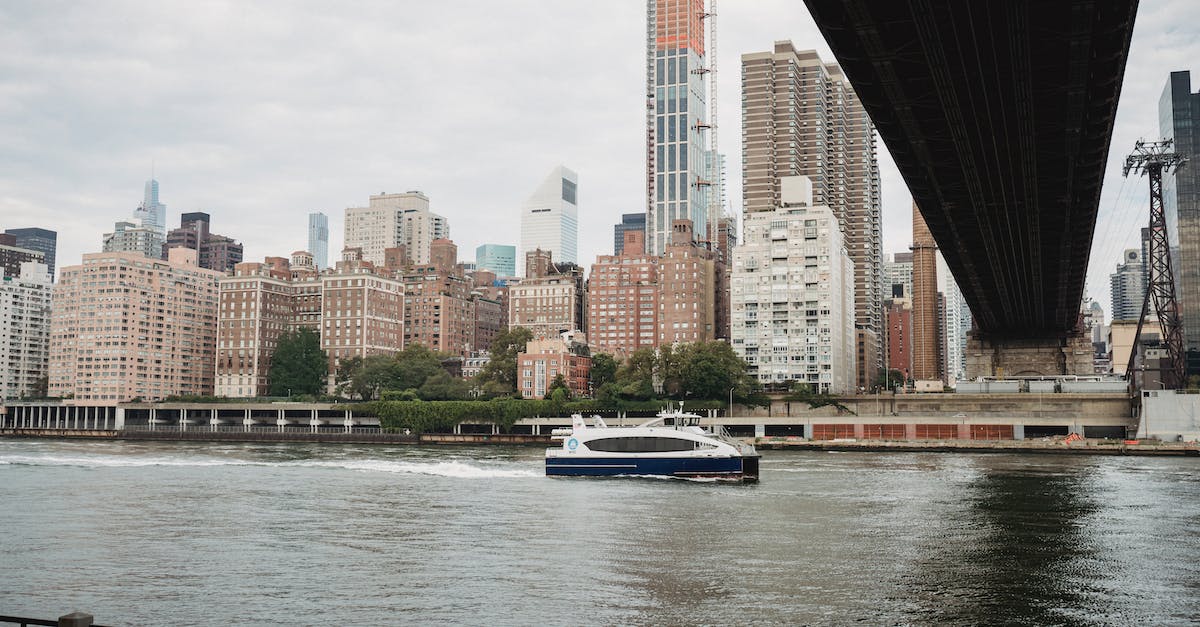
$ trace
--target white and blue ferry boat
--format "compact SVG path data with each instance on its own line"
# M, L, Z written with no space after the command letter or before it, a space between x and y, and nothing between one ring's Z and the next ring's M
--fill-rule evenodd
M551 476L666 476L752 482L758 481L760 457L753 446L731 438L719 425L707 430L699 427L700 415L684 412L681 405L679 409L662 411L653 419L634 427L610 427L598 416L593 416L593 426L588 426L581 415L572 415L572 428L554 430L552 438L562 440L562 447L546 449L546 475Z

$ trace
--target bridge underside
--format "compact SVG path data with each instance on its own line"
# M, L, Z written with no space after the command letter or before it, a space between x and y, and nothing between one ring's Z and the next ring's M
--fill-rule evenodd
M1016 0L1001 2L965 2L957 0L806 0L808 7L892 155L970 307L977 327L976 338L994 341L1041 339L1062 344L1076 329L1110 139L1138 1Z

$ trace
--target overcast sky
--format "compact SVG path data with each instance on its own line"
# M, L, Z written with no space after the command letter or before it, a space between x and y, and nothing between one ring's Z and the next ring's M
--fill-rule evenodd
M306 213L321 210L331 217L331 260L341 248L343 209L364 204L371 193L421 190L430 197L433 210L448 217L462 259L471 260L477 244L518 242L518 208L554 165L563 164L579 172L580 261L611 253L612 227L622 213L644 211L644 95L645 3L641 0L578 1L432 2L390 1L373 3L283 2L0 2L0 227L41 226L59 231L58 266L77 264L82 253L99 251L102 234L133 213L153 165L172 228L183 211L212 213L213 231L242 240L247 261L306 248ZM1114 136L1088 290L1109 310L1107 278L1124 247L1137 245L1136 229L1146 220L1145 180L1121 184L1120 163L1136 138L1156 135L1158 98L1170 70L1200 69L1200 4L1190 0L1142 1ZM729 200L740 213L740 57L785 38L834 60L800 0L725 0L719 6L720 148L729 156ZM906 250L911 239L910 197L881 142L885 253Z

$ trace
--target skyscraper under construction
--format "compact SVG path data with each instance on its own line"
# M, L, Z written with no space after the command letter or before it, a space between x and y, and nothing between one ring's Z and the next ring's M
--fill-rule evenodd
M661 255L670 243L673 224L676 219L687 219L697 226L692 235L698 240L709 240L708 230L700 225L708 225L710 181L707 133L711 127L707 115L708 95L707 86L709 69L705 55L705 0L647 0L646 94L647 98L647 200L646 251L654 255Z

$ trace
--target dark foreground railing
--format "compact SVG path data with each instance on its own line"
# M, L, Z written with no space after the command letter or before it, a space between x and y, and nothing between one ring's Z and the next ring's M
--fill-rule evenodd
M105 627L93 623L93 616L89 614L81 612L73 612L73 613L62 616L55 620L40 619L0 615L0 623L13 623L21 625L23 627L32 625L37 626L66 627Z

